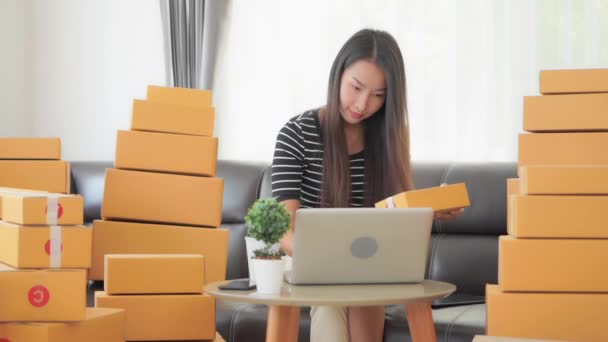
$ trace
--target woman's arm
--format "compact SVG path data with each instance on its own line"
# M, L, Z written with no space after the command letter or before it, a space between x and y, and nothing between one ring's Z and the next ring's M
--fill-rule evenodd
M281 202L285 207L291 216L291 221L290 228L280 241L280 245L283 250L287 255L291 256L293 252L293 246L295 227L295 214L300 205L300 200L291 199L289 200L285 200Z
M304 164L305 152L301 126L293 118L283 126L277 137L272 167L272 196L285 206L291 217L290 228L281 241L281 247L285 253L291 256L293 249L293 243L295 218L295 214L300 205L301 187L303 168Z

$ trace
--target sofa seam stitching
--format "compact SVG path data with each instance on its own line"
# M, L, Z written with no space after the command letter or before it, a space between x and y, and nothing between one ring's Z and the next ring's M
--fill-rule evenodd
M472 308L472 306L468 306L468 307L456 316L448 326L445 336L446 342L449 342L449 339L451 335L451 330L454 325L458 319Z
M258 182L256 198L259 199L261 195L262 185L263 187L264 176L266 168L262 168L262 169L259 175L259 179ZM271 198L272 196L272 188L271 190ZM272 174L271 175L272 177Z
M433 272L433 268L434 263L433 263L435 255L436 248L439 240L441 237L441 233L439 233L437 237L434 241L431 252L431 258L429 268L429 276L432 280Z
M433 267L434 263L433 262L435 257L435 253L440 239L444 236L442 235L444 234L440 233L435 241L434 241L431 253L431 258L429 268L429 276L432 280L433 271Z
M233 342L237 341L236 340L235 333L234 333L236 317L239 314L240 310L241 309L237 309L233 314L231 319L230 326L230 340Z
M448 164L444 170L443 174L441 178L439 186L444 183L447 177L447 175L451 166L451 164ZM436 220L438 233L439 232L442 232L442 224L440 220Z

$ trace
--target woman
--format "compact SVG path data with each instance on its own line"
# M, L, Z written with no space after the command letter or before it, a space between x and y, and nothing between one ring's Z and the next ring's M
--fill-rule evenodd
M295 211L300 208L323 207L331 208L348 207L373 207L376 202L400 192L413 189L409 148L409 129L407 116L406 85L403 57L397 43L392 36L385 32L366 29L358 32L349 39L341 49L335 59L330 73L327 102L322 108L308 111L289 120L278 134L272 168L272 193L292 214L291 230L282 238L281 247L290 256L293 248ZM384 306L343 308L313 307L311 311L311 342L325 341L382 341L384 325ZM434 214L437 219L450 220L462 214L462 209Z

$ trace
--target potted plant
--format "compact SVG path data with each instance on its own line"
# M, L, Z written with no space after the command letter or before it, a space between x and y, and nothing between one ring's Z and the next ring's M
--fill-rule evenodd
M284 267L283 252L279 247L279 241L288 230L290 225L291 220L289 212L275 198L271 199L261 199L256 201L249 209L245 217L245 221L249 229L247 234L249 239L248 248L253 246L251 253L248 257L251 263L249 263L250 271L250 280L255 281L259 293L279 293L281 287ZM250 240L258 240L257 246L253 247L255 244Z

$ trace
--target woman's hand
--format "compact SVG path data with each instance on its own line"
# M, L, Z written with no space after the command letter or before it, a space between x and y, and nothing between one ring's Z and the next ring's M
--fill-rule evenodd
M293 252L294 239L295 235L295 215L300 205L300 200L289 199L291 200L286 200L281 202L285 207L290 214L291 219L290 228L285 235L281 238L280 243L280 247L283 251L283 252L289 256L292 256Z
M448 222L453 220L457 218L463 214L464 212L464 208L456 208L458 209L454 209L439 211L434 212L434 219Z

